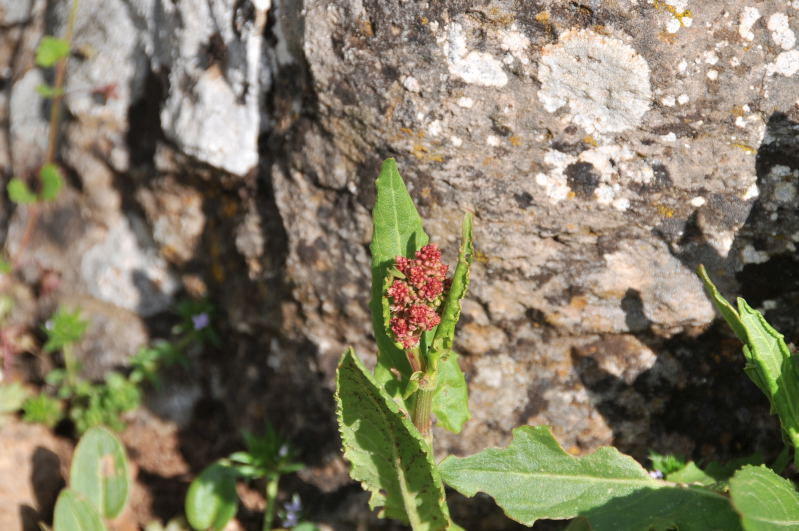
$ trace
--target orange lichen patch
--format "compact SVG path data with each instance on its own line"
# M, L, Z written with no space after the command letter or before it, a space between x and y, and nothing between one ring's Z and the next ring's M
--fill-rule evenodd
M419 144L415 144L411 149L411 153L420 160L430 162L444 162L444 158L442 155L434 153L430 153L429 148L423 145Z
M359 22L360 29L362 34L368 37L374 36L374 32L373 27L370 21L366 19L360 19Z
M165 245L160 248L161 253L168 261L173 262L177 262L181 261L181 253L176 249L172 246L168 245Z
M426 17L424 16L420 18L420 22L422 25L426 25L429 23L429 19Z
M569 306L577 310L581 310L585 308L588 304L587 298L581 294L576 296L572 297L570 301Z
M747 144L737 143L733 143L732 146L743 150L749 153L755 154L757 153L757 149Z
M576 193L573 191L569 191L566 197L569 199L573 199L576 197Z
M506 13L502 11L496 7L491 7L486 14L491 21L495 23L505 25L509 25L514 22L515 19L512 14Z
M238 212L238 206L236 202L231 199L227 198L223 201L222 210L222 215L226 217L231 217L235 216Z
M670 33L665 31L661 31L658 35L658 38L663 42L669 44L674 44L677 38L677 34L675 33Z
M582 141L583 143L589 145L593 147L597 147L598 143L596 139L592 136L588 135L584 137L583 136Z
M221 283L224 279L224 270L220 263L214 262L212 265L212 274L215 280L216 281Z
M482 263L486 263L490 260L489 259L483 252L479 250L475 250L473 256L475 261Z
M661 10L665 11L669 13L680 22L681 26L685 27L684 18L693 18L692 10L686 10L682 12L678 11L675 7L663 1L659 0L654 0L654 7Z
M217 237L212 236L209 248L209 253L211 260L211 271L214 278L217 282L222 282L224 279L224 270L221 264L220 260L222 253Z
M661 204L654 205L657 210L659 215L663 217L669 218L673 217L675 213L673 209L665 205Z
M535 20L542 23L549 23L551 15L548 11L543 11L535 15Z
M510 144L515 147L517 147L521 146L523 142L521 138L517 136L511 136L509 139Z
M399 129L401 130L399 131L407 135L412 136L413 134L413 130L409 128L403 127Z
M746 114L745 113L743 106L739 105L734 105L731 112L734 117L742 117Z

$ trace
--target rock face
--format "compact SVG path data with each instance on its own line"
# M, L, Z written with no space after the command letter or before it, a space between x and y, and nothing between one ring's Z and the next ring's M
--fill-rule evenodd
M72 172L74 190L44 216L45 223L66 209L85 226L63 254L48 251L57 235L45 233L30 252L37 260L77 278L70 288L147 316L166 309L181 286L192 293L208 291L227 318L230 333L212 385L239 425L255 425L266 416L308 440L324 436L328 444L313 444L315 464L339 469L330 400L336 362L346 344L370 359L368 251L375 179L382 158L394 156L427 223L427 229L452 263L463 210L474 211L477 259L457 345L469 378L474 418L459 438L438 432L441 450L462 453L506 442L511 428L521 423L550 423L566 448L578 453L611 442L641 458L648 448L724 456L760 444L777 433L757 390L743 377L738 347L718 325L693 269L703 262L726 293L743 294L791 338L799 325L786 307L799 293L796 271L799 90L798 3L711 0L695 6L683 0L588 2L445 2L377 0L235 1L82 0L77 35L82 51L72 62L63 160ZM30 171L40 150L41 104L31 90L41 77L24 47L7 73L0 108L9 119L13 158L0 158L19 174ZM2 36L4 47L41 29L36 10L19 31ZM9 21L26 20L19 0L0 0L0 10ZM13 251L25 221L19 210L11 219L6 243ZM64 13L52 12L47 31L60 27ZM98 87L116 85L116 98L104 99ZM106 290L102 275L117 275L121 284Z

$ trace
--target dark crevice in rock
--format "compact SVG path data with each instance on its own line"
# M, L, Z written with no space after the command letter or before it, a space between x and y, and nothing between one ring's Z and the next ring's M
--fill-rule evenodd
M744 362L738 341L719 323L698 337L680 335L664 340L645 331L635 336L659 355L655 364L641 373L630 383L602 368L600 363L604 356L625 357L623 343L606 338L584 347L574 349L572 354L575 370L592 397L592 401L614 432L614 445L643 463L649 449L670 453L683 453L703 464L712 459L724 461L759 450L774 458L779 451L779 430L775 418L768 414L768 401L743 372Z
M165 77L150 70L145 79L143 93L140 99L132 104L128 112L128 122L129 126L126 135L126 141L130 156L130 165L134 170L138 168L154 168L155 164L154 159L158 141L163 141L164 137L160 122L160 113L161 105L165 92Z

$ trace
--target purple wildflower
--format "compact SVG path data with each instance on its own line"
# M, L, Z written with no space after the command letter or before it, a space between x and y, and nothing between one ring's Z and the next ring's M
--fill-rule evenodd
M301 511L302 511L302 506L301 501L298 495L294 494L292 497L291 501L284 503L285 516L282 521L282 526L285 528L291 528L298 525Z
M197 331L201 330L209 326L210 321L207 313L204 312L193 316L192 317L193 328Z

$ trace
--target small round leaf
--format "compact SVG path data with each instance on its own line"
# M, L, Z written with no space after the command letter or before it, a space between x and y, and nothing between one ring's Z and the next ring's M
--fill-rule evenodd
M130 489L127 459L123 445L111 431L102 427L95 427L88 430L79 441L73 457L70 474L70 487L81 494L92 503L104 517L112 519L119 515L127 502Z
M86 499L77 492L71 489L67 488L61 491L56 503L54 513L54 531L107 531L99 514L94 506Z
M235 514L238 506L236 490L237 473L233 468L222 462L217 461L204 469L201 473L190 485L185 502L185 509L188 522L194 529L201 530L212 529L216 531L221 531Z

